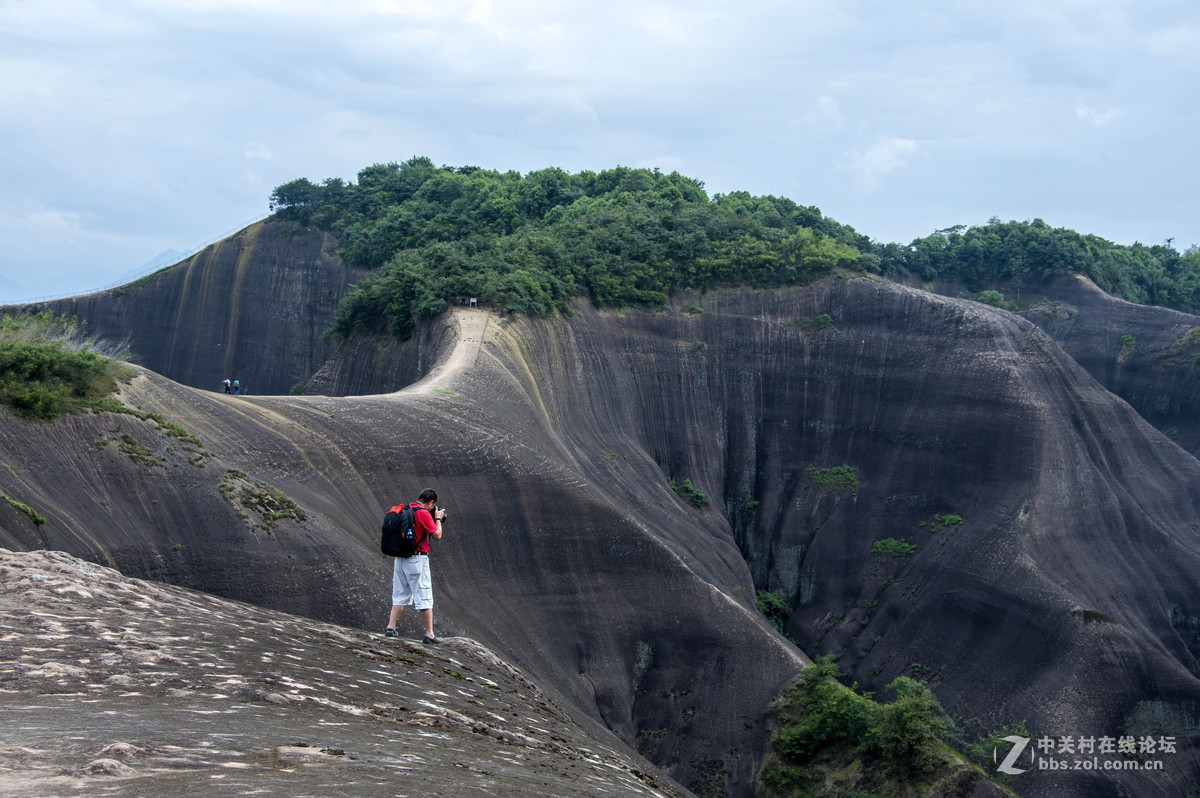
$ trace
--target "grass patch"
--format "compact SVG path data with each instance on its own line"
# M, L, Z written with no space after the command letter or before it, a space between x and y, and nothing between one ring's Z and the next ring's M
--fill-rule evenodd
M896 557L901 557L913 555L917 549L916 545L904 539L888 538L876 541L872 545L872 554L886 555Z
M202 446L200 439L177 423L165 420L161 414L130 407L109 397L105 397L94 404L89 408L95 413L108 412L132 416L144 421L152 421L168 436L178 438L185 443L197 446Z
M826 468L808 467L805 472L813 484L824 490L831 490L837 492L850 492L856 495L861 486L858 476L858 468L846 465Z
M692 506L698 509L702 509L710 503L710 499L707 493L694 487L690 479L684 479L681 483L674 480L669 480L669 485L673 491Z
M12 409L18 416L48 422L65 413L80 412L95 407L117 390L119 381L128 379L132 372L125 366L103 355L90 339L84 337L82 325L75 320L54 316L49 310L36 314L28 313L0 316L0 403Z
M148 448L143 446L129 433L120 433L119 450L134 462L145 465L160 465L166 460L163 456L153 454Z
M45 523L46 518L31 507L11 497L6 494L0 493L0 498L6 502L15 509L27 516L35 525L39 526Z
M201 441L196 436L191 434L179 424L163 420L156 421L167 436L178 438L187 443L197 445L201 445Z
M792 325L806 331L817 331L833 328L833 320L830 314L825 313L809 317L798 317L791 322Z
M290 519L301 521L306 520L306 514L294 501L272 485L250 478L243 472L229 468L219 488L222 495L230 504L240 508L239 515L250 523L252 529L257 528L269 530L281 520Z
M1118 362L1123 362L1138 348L1138 341L1135 335L1129 334L1125 334L1120 337L1122 345L1117 355Z

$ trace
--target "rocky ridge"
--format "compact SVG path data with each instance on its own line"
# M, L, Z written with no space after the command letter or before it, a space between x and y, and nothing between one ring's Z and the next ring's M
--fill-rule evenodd
M1126 400L1148 421L1192 455L1200 457L1200 317L1168 309L1138 305L1107 295L1086 277L1063 278L1047 291L1047 301L1030 308L1024 315L1048 333L1074 359L1109 390Z
M5 722L0 728L0 796L268 795L442 796L683 796L685 792L595 728L586 728L519 671L470 639L452 638L437 649L225 600L172 586L141 581L58 552L17 553L0 549L0 702Z

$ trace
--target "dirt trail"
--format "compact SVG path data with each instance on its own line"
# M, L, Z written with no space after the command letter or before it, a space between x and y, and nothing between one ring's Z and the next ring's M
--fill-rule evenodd
M452 378L462 371L473 367L483 346L490 323L491 310L474 308L456 308L451 310L451 318L457 327L453 342L439 364L423 379L397 393L420 392L428 392L441 388L445 388Z

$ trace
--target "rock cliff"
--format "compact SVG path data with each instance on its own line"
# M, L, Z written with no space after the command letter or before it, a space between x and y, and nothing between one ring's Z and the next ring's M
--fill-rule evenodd
M89 335L108 343L127 346L131 360L181 383L214 391L224 378L239 379L247 393L286 394L299 383L305 383L335 351L335 344L321 339L348 287L363 276L341 263L333 239L321 232L270 219L253 225L179 263L116 289L29 306L33 310L45 308L86 321ZM410 381L420 375L406 374Z
M130 416L74 417L41 427L2 418L0 489L48 516L42 527L0 505L0 543L11 548L62 548L122 571L360 627L379 627L386 611L386 562L373 552L380 508L433 484L452 517L434 558L440 628L490 645L699 794L749 795L766 746L762 710L805 658L754 611L755 587L779 593L792 609L785 629L809 655L836 652L853 680L878 690L898 674L921 675L973 734L1023 719L1038 737L1195 734L1200 617L1200 464L1107 391L1035 325L1011 314L866 277L785 290L714 292L657 313L576 308L574 315L546 320L507 319L465 310L384 359L365 358L373 343L361 338L324 365L322 380L344 393L398 388L407 373L428 376L394 394L351 397L224 397L144 373L124 389L124 401L176 421L201 441L187 445ZM1182 744L1160 773L1022 774L1012 786L1036 795L1176 795L1200 770L1190 745ZM687 480L712 500L698 510L670 489ZM276 492L295 504L269 509Z
M1084 276L1060 279L1048 292L1048 301L1029 310L1026 316L1049 334L1070 355L1109 390L1123 398L1158 429L1195 456L1200 456L1200 317L1167 309L1133 304L1104 293Z

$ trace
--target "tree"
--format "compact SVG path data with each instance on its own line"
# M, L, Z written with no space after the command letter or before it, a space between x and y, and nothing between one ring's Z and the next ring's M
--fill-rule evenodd
M784 633L784 625L790 613L790 607L775 593L763 590L758 592L756 600L757 608L771 623L780 633Z
M273 213L284 209L300 207L316 204L322 201L324 194L324 189L305 178L300 178L278 186L271 195L269 201L269 208Z
M979 302L1003 309L1007 307L1003 294L993 289L982 291L979 297Z
M918 772L929 769L937 762L940 745L951 727L950 721L940 704L927 686L908 677L900 676L885 688L896 693L896 700L881 707L877 722L877 744L880 752L892 766L903 772Z

